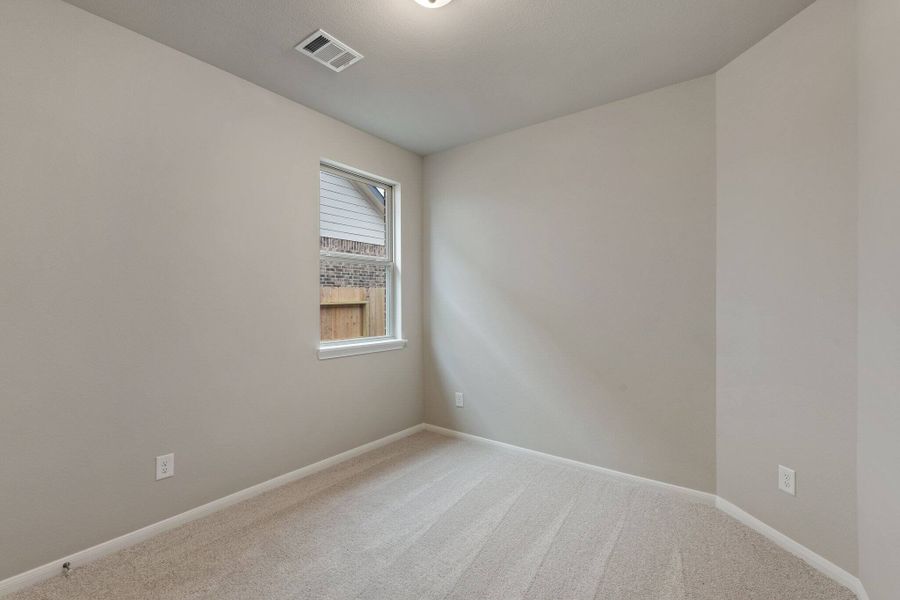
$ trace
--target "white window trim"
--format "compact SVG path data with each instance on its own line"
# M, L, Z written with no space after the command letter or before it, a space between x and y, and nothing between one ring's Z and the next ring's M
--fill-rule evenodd
M363 341L349 342L321 342L318 352L318 358L321 360L374 353L401 349L406 347L407 343L406 339L389 337L376 339L367 338Z
M389 274L390 288L388 293L390 310L388 315L387 324L390 335L382 337L332 341L319 341L318 358L322 360L402 349L406 347L408 341L402 337L401 270L401 233L400 224L401 188L398 182L365 172L331 160L322 159L319 166L321 170L332 172L342 176L354 177L375 185L386 185L391 187L390 209L386 216L387 226L391 229L389 237L390 241L389 250L393 256L393 268ZM353 261L355 257L351 255L338 255L331 257ZM371 263L376 261L363 261Z

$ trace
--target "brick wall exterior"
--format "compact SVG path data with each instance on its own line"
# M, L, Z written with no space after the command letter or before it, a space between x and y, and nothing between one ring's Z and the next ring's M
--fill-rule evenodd
M384 266L376 265L367 265L348 262L329 262L322 261L320 265L320 287L386 288L386 270ZM385 247L376 245L342 239L320 237L320 249L338 252L345 252L370 256L384 256Z
M370 256L385 257L385 246L329 237L320 237L320 249L328 251L349 253L353 254Z

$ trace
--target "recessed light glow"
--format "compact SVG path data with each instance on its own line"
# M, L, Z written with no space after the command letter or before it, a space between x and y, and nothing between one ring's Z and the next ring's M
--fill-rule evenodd
M422 6L429 8L438 8L448 4L453 0L416 0L416 2Z

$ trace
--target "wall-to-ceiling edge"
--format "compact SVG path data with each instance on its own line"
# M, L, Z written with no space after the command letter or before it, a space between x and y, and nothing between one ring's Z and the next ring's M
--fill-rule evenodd
M856 3L846 0L818 0L717 73L717 351L717 494L854 574L858 572L856 484L857 414L856 364L857 308L857 112ZM788 495L777 488L779 464L796 470L796 496Z
M59 0L0 1L0 405L0 580L160 520L422 421L420 209L422 158ZM319 361L319 167L324 158L401 183L402 209L404 349L326 361ZM176 476L155 482L154 456L175 453Z
M853 172L858 176L859 204L859 223L858 234L859 253L858 257L854 254L851 262L858 264L858 289L859 293L858 304L852 304L858 300L853 298L850 303L853 307L850 312L858 316L858 356L852 359L852 364L858 365L855 384L858 407L849 418L854 424L855 431L851 436L854 448L852 461L855 466L852 475L847 475L848 471L844 465L836 474L835 481L842 481L844 485L849 485L854 488L855 503L858 504L858 518L854 519L852 530L858 530L858 535L848 536L859 539L858 558L858 571L860 578L868 587L873 600L888 600L900 587L900 546L900 523L897 518L900 512L892 509L900 504L900 484L897 473L896 465L900 460L900 447L898 447L896 431L900 425L900 415L898 415L897 390L896 382L900 377L897 372L897 366L900 362L898 351L900 343L897 338L897 331L900 331L900 325L894 328L891 324L898 324L897 308L900 304L900 292L897 287L896 264L900 250L897 246L896 224L900 218L897 212L897 191L900 187L900 183L897 179L897 171L894 158L900 153L898 146L900 134L896 108L900 90L896 65L900 57L898 26L900 19L897 4L891 0L861 0L857 3L849 0L821 0L807 11L798 16L794 21L778 32L761 47L751 51L757 53L777 53L777 45L780 37L798 35L787 45L790 51L785 55L786 61L774 60L769 63L772 73L760 71L749 74L765 78L774 75L785 75L784 69L803 64L795 62L805 57L812 60L806 66L812 66L810 70L800 69L797 73L797 82L802 84L817 83L821 84L824 78L833 84L836 82L818 69L825 68L834 69L845 76L848 56L845 52L848 32L844 24L852 22L855 18L854 8L859 4L860 10L860 17L858 25L850 25L850 29L858 32L859 56L852 59L858 66L858 72L854 69L854 77L858 77L859 89L854 88L854 94L858 93L859 104L858 109L846 114L843 108L846 100L843 75L840 79L840 88L819 89L820 93L807 95L803 93L791 94L785 99L783 108L786 112L780 115L788 114L793 110L795 114L804 113L803 118L808 119L822 116L818 111L832 109L836 111L830 114L840 121L851 113L853 119L859 116L858 131L855 127L851 130L859 134L852 136L859 142L859 151L857 159L858 168ZM330 155L353 155L347 160L356 163L365 162L364 156L378 156L382 158L372 160L381 163L381 167L370 167L374 170L380 169L387 173L396 170L404 170L411 174L408 180L415 182L408 188L411 200L416 194L419 184L416 165L417 159L368 136L336 124L331 120L294 107L286 109L283 101L263 93L263 103L267 109L266 114L259 114L247 108L251 103L248 97L258 92L248 92L244 83L235 83L237 80L221 73L211 75L209 70L205 67L200 68L196 62L168 50L162 52L163 60L158 60L160 49L158 45L145 41L132 47L129 41L135 35L107 24L100 25L94 17L88 17L89 23L82 23L84 28L73 28L82 36L83 51L88 53L103 54L94 46L99 38L85 39L94 28L102 29L104 36L114 44L121 44L128 47L127 60L139 62L149 73L161 77L173 63L178 63L178 69L184 69L188 76L183 73L183 91L190 102L197 102L214 110L222 110L222 105L218 102L223 98L236 98L240 100L236 113L238 118L228 121L232 125L231 134L246 141L250 131L239 127L240 123L255 119L258 126L273 134L285 124L300 131L307 131L307 125L320 131L327 131L328 135L321 134ZM731 514L785 546L793 546L795 553L802 556L806 554L807 560L827 573L831 570L831 575L846 584L853 584L855 568L850 564L845 563L838 555L842 556L847 552L843 549L837 554L821 545L819 540L795 532L791 526L785 528L781 523L782 516L757 515L753 508L757 501L743 502L729 487L727 491L721 490L725 495L719 506ZM418 399L413 397L420 386L413 377L404 383L403 406L395 405L388 407L391 411L390 418L369 429L355 429L349 439L340 442L322 438L313 430L307 431L319 444L315 453L310 453L309 449L305 449L298 453L292 453L288 460L285 455L268 457L282 464L301 455L306 460L331 451L337 446L351 444L351 440L371 439L379 431L384 432L389 430L397 424L415 422L418 418L420 409L414 405ZM782 167L799 170L810 167L803 159L816 156L827 146L834 152L834 145L841 145L841 140L845 140L846 131L841 127L847 125L843 122L836 124L832 118L823 130L831 138L811 138L809 146L811 151L807 153L800 152L789 157L791 161L783 161ZM772 100L771 96L761 97L754 94L768 90L765 86L758 86L749 93L748 99L752 101L748 111L744 116L750 126L755 128L756 124L768 125L763 116L757 112L759 108L765 106L767 102ZM696 473L686 475L686 478L694 478L698 481L703 481L706 473L711 472L714 481L730 471L730 462L721 458L718 465L719 475L715 473L716 465L699 469ZM301 374L309 375L310 371L306 366L297 370L297 364L305 364L305 360L312 357L311 352L309 356L296 362L286 361L293 374L289 379L292 384L298 384L305 390L307 381L302 381ZM7 147L14 151L3 155L8 165L19 165L24 157L28 156L27 151L35 147L25 144ZM227 88L227 93L214 94L215 102L209 103L203 101L202 86L204 82L208 84L222 85ZM382 389L394 391L397 386L397 381L381 376L385 369L373 369L368 374L377 379L379 385ZM383 357L379 360L393 360L398 361L408 374L420 358L417 353L414 359L405 359L409 354L395 355L389 358ZM270 295L268 300L283 298L293 301L302 296L302 302L313 308L314 302L313 296L294 295L292 288L285 294ZM734 77L737 70L743 66L751 67L752 56L747 55L726 69L722 77ZM103 120L107 127L112 122L124 122L134 116L112 110L103 115ZM68 522L61 520L58 528L54 528L53 523L48 522L44 523L46 529L58 533L75 536L79 532L67 531L72 525L70 518ZM3 37L3 41L17 41L17 46L4 53L11 61L17 57L13 50L21 52L29 45L13 35ZM793 127L794 123L790 121L776 121L785 137L783 141L790 145L792 136L798 132ZM299 174L288 167L282 173L290 173L289 177L299 177L310 191L314 189L312 176L308 174ZM192 506L190 494L185 493L180 496L175 503L164 510L171 510L167 514L173 514L174 507ZM315 404L314 411L320 418L342 417L347 415L342 414L338 415L331 412L331 408ZM697 381L701 382L698 394L706 398L709 391L702 388L709 383L702 366L698 370ZM534 171L523 171L520 164L512 162L503 166L523 178L535 174ZM80 415L74 412L56 411L48 405L47 414L54 418L58 415L89 418L90 414L82 412ZM787 221L783 219L771 218L762 225L769 224L772 236L779 233L778 228L784 226ZM830 322L832 326L836 323L844 327L846 303L839 301L836 305L839 318ZM114 465L106 465L101 461L95 464L99 474L105 477L113 475ZM56 79L47 77L45 81L28 80L23 83L35 86L56 85L63 77ZM74 8L59 4L67 19L86 19L85 15L73 12ZM809 510L809 515L821 523L824 515L833 514L828 508ZM88 107L78 103L85 97L74 97L66 110L87 111ZM78 171L78 177L71 177L71 183L83 183L93 173L88 169ZM288 141L276 136L275 140L281 140L280 147L284 152L296 151L295 141ZM782 171L777 171L780 178L774 182L784 186L789 186L796 181ZM801 468L799 486L801 495L806 493L808 482L806 478L808 471ZM120 527L129 520L121 513L114 510L107 516L117 521ZM831 157L826 165L839 164L843 170L845 163L846 155L838 153L837 158ZM18 23L17 27L34 27L34 21L18 18L7 22L11 24ZM846 341L846 335L840 334L830 340L824 340L823 344L833 343L837 346ZM48 10L57 3L43 2L36 2L32 5L39 7L33 10L42 11ZM835 429L840 442L839 447L843 447L846 441L847 429ZM59 440L64 438L68 424L60 420L57 424L60 434ZM291 344L280 357L293 357L298 348ZM653 467L638 465L628 470L647 474ZM792 200L801 194L805 188L798 184L796 188L788 188L792 195ZM839 236L840 248L845 249L849 239L842 229ZM695 341L701 346L708 342L707 333L704 329ZM847 275L845 259L847 255L843 253L840 257L842 267L841 274L842 280ZM345 382L342 389L347 394L353 393L355 382ZM261 173L277 174L268 168L272 166L259 163L257 167ZM156 440L144 439L139 437L135 439L149 448L156 444ZM78 444L73 442L63 449L77 456ZM53 225L52 215L48 213L47 218L31 225ZM545 355L552 358L553 354L561 349L549 345L544 351ZM766 157L765 153L759 154L751 152L746 154L745 158L753 160ZM764 479L772 461L765 461L759 472ZM18 410L38 410L43 405L35 403L23 408L16 405ZM575 220L572 225L576 230L588 226L589 222ZM52 102L55 98L50 94L34 94L42 99L42 102ZM289 255L297 249L289 243L279 248ZM292 409L282 403L278 408L282 415L289 415ZM104 413L104 417L115 416L117 404L113 403L109 405L111 412ZM547 155L547 161L555 161L554 152L560 148L551 147ZM740 214L741 218L758 218L759 214L751 210L745 214ZM487 427L482 433L502 437L493 427ZM804 54L812 47L818 47L823 49L825 53L817 56L815 52ZM56 164L65 157L49 152L46 158L56 160ZM16 435L34 433L35 429L19 428ZM565 256L593 256L577 253L580 248L576 247L573 252L568 252ZM848 348L829 348L842 357ZM248 482L245 477L239 481L232 482L231 489ZM702 219L708 216L703 206L696 207ZM43 109L54 108L52 104L33 106L36 111ZM206 498L220 492L220 488L205 491ZM18 73L19 78L34 75L26 69ZM276 123L272 120L275 113L284 116L284 120ZM825 169L821 169L828 179L835 177L835 173ZM17 235L26 235L30 230L19 226ZM238 403L224 407L233 411L241 410ZM705 450L699 453L699 460L704 460L710 453ZM719 164L716 168L717 176L720 169L731 169L729 165ZM706 123L702 115L692 114L691 118ZM216 165L199 165L215 173ZM627 396L628 390L619 388L612 391ZM275 356L274 361L268 366L282 364L281 358ZM15 181L23 182L22 174L26 172L19 170ZM59 56L71 56L72 48L68 47L68 53L60 51ZM414 235L409 247L417 247L418 240ZM766 520L767 525L755 517L750 517L748 511L753 511L754 515ZM838 208L842 210L847 207L831 203L829 209ZM310 273L314 273L314 266L308 260L307 269ZM31 347L26 345L16 348L17 351L28 351ZM781 443L791 438L780 431ZM763 248L770 239L766 238L759 241L759 246ZM65 480L68 475L63 470L58 474L61 480ZM758 328L748 328L749 331L757 331L762 335L766 330ZM841 379L837 388L841 389L845 388L846 380ZM860 585L856 590L862 599L865 593ZM413 327L416 327L415 312L409 320ZM801 444L806 436L795 437L795 443ZM732 502L741 505L741 509L733 509L729 507ZM360 377L359 386L370 381L365 377ZM415 282L416 267L411 268L412 281ZM709 234L707 229L704 225L699 232L704 235ZM282 188L275 186L271 191L277 195ZM766 166L765 163L752 163L750 167ZM91 157L89 155L76 156L80 161ZM781 212L770 212L769 217L780 216ZM490 340L476 340L476 344L490 343ZM15 423L11 417L7 417L5 424ZM232 206L238 213L241 205L237 203ZM15 375L20 378L26 376L23 370ZM637 121L626 121L627 126L636 125ZM592 461L608 465L609 463L593 458ZM415 341L411 352L419 352ZM848 21L834 22L833 18L848 19ZM53 140L54 144L48 144L46 148L53 149L57 140ZM818 220L814 222L819 226L829 225ZM516 257L510 254L505 260L513 261ZM858 42L854 41L850 46L855 51ZM847 183L842 176L840 190ZM152 409L152 402L144 405L147 410ZM540 424L554 424L553 418ZM791 103L804 101L808 104L791 105ZM4 102L14 97L14 95L4 96ZM828 92L838 91L837 99ZM663 90L663 95L672 94L671 90ZM58 116L65 113L65 109L54 113ZM661 437L665 435L664 427L660 426ZM35 507L39 509L42 502L39 498ZM716 112L716 101L712 102L712 110ZM553 298L543 298L543 302L552 302ZM831 489L839 488L842 484L837 482ZM703 488L710 488L705 484L693 484ZM786 535L796 536L798 541L794 541ZM105 486L109 481L104 479L99 482ZM706 101L702 101L699 108L707 106ZM828 365L832 358L828 358L822 364ZM828 565L834 565L840 572L831 569ZM40 44L45 47L48 42L43 39ZM751 203L747 206L755 209L759 207ZM15 240L15 236L9 236L6 241ZM427 247L426 255L431 253L433 249ZM510 294L511 299L517 299L517 294ZM38 56L40 48L38 48L32 57ZM216 147L221 151L224 147L218 143ZM766 174L770 179L773 172L767 171ZM541 206L537 204L534 208L536 213ZM270 183L276 179L270 177L266 180ZM541 222L540 214L537 214L536 221ZM428 349L424 348L425 355L428 360ZM829 495L826 489L822 494L823 497ZM828 213L833 217L840 211ZM815 106L815 110L807 111L810 106ZM838 170L837 174L847 174L842 170ZM834 392L835 387L831 385L830 394ZM280 396L281 392L275 390L275 396ZM48 498L62 496L49 494ZM698 172L692 172L687 175L695 176ZM110 88L110 92L117 92L116 88ZM250 224L263 224L250 220ZM85 221L85 226L90 226L90 221ZM752 247L747 254L752 257ZM833 521L828 520L828 526L833 525ZM80 542L68 542L69 546ZM701 272L698 277L705 281ZM726 420L733 416L723 415ZM844 566L839 568L833 561ZM147 255L146 259L150 260L154 257ZM60 131L57 122L55 131ZM219 158L228 158L223 153ZM26 481L29 474L23 473ZM40 469L30 471L42 473ZM619 457L623 464L628 462ZM816 263L817 270L822 264ZM158 89L154 88L154 93L159 93ZM405 231L415 231L411 227ZM834 328L829 328L830 332L834 333ZM120 352L117 356L127 356ZM760 444L766 440L756 440ZM77 121L82 124L90 121ZM312 232L309 239L315 238ZM94 235L93 240L101 239ZM193 434L197 429L187 432ZM405 358L398 360L397 355ZM479 269L485 265L476 265ZM73 327L79 324L75 320ZM801 456L798 460L807 460ZM126 318L127 314L118 316ZM548 268L553 265L542 265ZM725 315L731 314L729 309ZM161 383L167 381L160 378ZM219 398L227 399L227 395ZM754 398L751 394L746 398ZM786 452L793 451L789 447ZM772 525L779 526L776 530ZM854 142L848 142L852 147ZM162 99L157 95L156 100ZM621 206L614 207L622 210ZM564 426L560 431L565 432ZM51 87L45 91L52 91ZM415 205L411 203L413 211ZM65 328L58 331L65 332ZM821 561L814 557L821 557ZM479 224L475 223L476 230ZM199 418L203 415L194 415ZM6 182L15 180L11 178ZM624 217L630 216L623 213ZM839 372L844 372L842 367ZM318 381L318 377L312 377ZM838 502L846 502L842 499Z
M426 419L436 425L711 493L715 488L715 80L709 75L426 157L425 265ZM455 392L464 393L465 408L455 407Z

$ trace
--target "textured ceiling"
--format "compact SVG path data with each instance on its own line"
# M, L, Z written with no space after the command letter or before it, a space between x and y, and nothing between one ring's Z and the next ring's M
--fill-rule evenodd
M714 72L810 4L813 0L456 0L442 9L425 9L411 0L68 0L75 5L305 105L419 153L425 154ZM294 51L292 46L320 27L365 55L365 60L337 74Z

